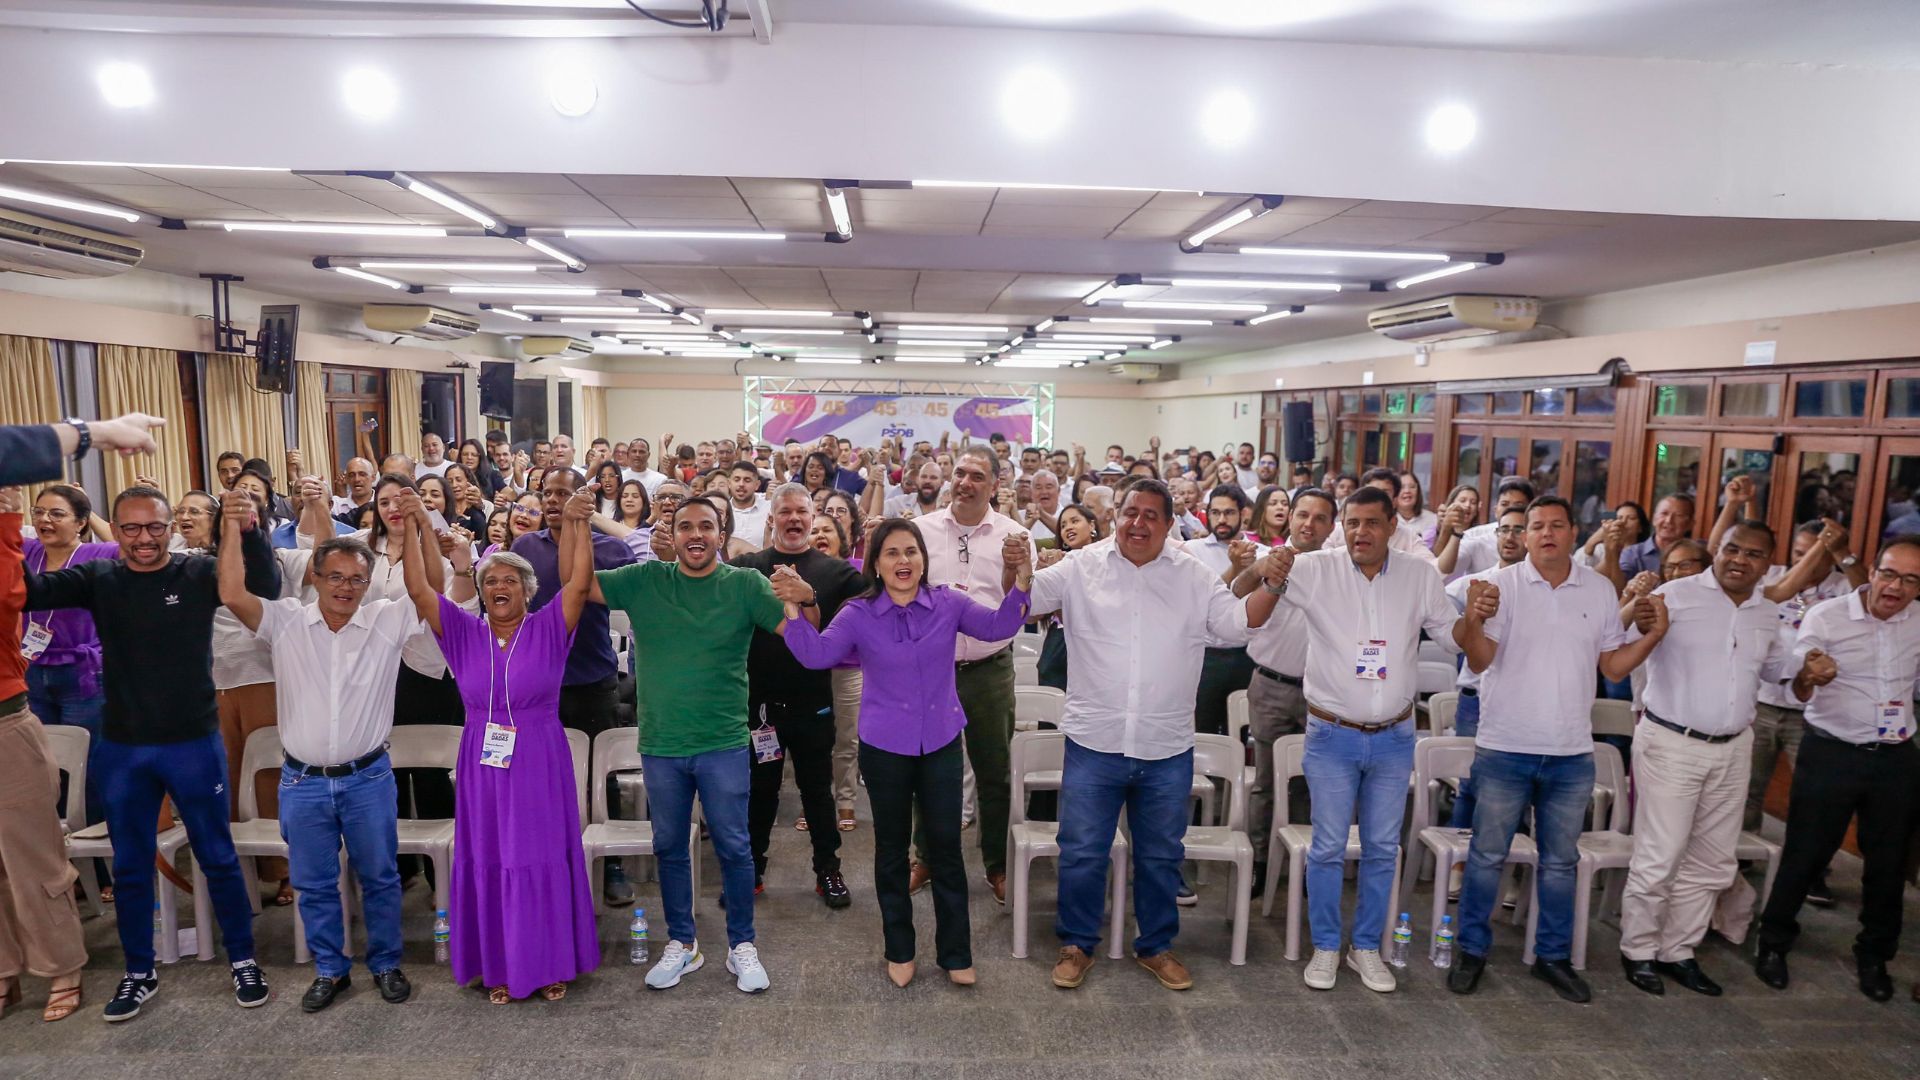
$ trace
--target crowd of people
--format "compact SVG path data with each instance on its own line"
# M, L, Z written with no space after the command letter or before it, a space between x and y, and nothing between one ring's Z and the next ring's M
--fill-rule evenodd
M728 974L749 994L772 984L754 929L782 787L791 765L819 898L833 911L853 905L838 853L867 791L886 977L903 987L916 975L912 895L932 887L935 961L953 985L974 985L969 889L1006 903L1017 634L1039 633L1039 682L1064 690L1055 986L1082 986L1098 952L1118 818L1126 810L1137 963L1173 991L1194 981L1176 954L1196 733L1227 734L1229 697L1247 692L1256 888L1277 806L1313 827L1304 880L1313 945L1305 985L1332 989L1343 965L1377 993L1399 981L1382 952L1413 765L1421 642L1459 656L1454 735L1473 739L1474 764L1450 811L1472 840L1465 866L1433 887L1458 892L1458 948L1445 985L1472 994L1484 976L1511 843L1526 828L1537 847L1535 976L1571 1002L1592 994L1572 960L1579 846L1596 783L1592 707L1598 695L1633 699L1633 848L1621 914L1623 977L1642 991L1721 992L1694 952L1743 895L1736 846L1758 817L1777 756L1795 763L1779 876L1758 917L1756 975L1784 990L1803 903L1831 902L1823 874L1855 820L1863 867L1856 972L1867 997L1887 1000L1920 801L1912 700L1920 670L1920 539L1890 538L1866 567L1835 520L1798 529L1783 566L1751 478L1733 478L1704 541L1687 493L1594 516L1516 476L1430 504L1417 476L1388 469L1337 475L1254 452L1104 451L965 441L676 442L540 439L515 447L503 433L376 458L367 431L337 477L222 452L213 491L167 491L147 477L101 501L62 479L70 457L151 451L158 418L0 429L0 485L0 513L0 1009L20 999L22 975L49 979L48 1021L79 1009L83 944L75 888L114 902L126 970L103 1014L127 1021L159 990L152 925L161 805L183 824L215 913L240 1006L269 999L252 938L254 877L298 909L317 968L301 1007L323 1010L351 985L338 882L343 848L363 894L367 972L384 1001L406 1001L399 916L407 878L432 871L398 855L399 810L455 822L448 911L452 976L500 1005L536 994L553 1001L599 962L595 904L631 905L635 893L614 859L597 898L584 862L568 734L634 726L657 855L667 943L644 983L664 991L703 966L691 873L703 830L720 868ZM395 769L387 751L395 723L460 726L455 769ZM277 817L289 857L244 868L230 834L241 785L255 785L261 815ZM83 882L64 854L62 803L107 824L114 858ZM41 725L76 725L91 737L85 789L64 790ZM271 725L285 754L278 779L239 775L247 737ZM1275 743L1304 736L1304 781L1278 786ZM1350 828L1359 823L1353 922L1341 913ZM963 833L972 825L984 878L969 884ZM630 628L624 678L612 613Z

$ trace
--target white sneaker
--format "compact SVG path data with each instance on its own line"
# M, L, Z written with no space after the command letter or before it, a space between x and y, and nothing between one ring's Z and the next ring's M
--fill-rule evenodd
M1379 993L1389 993L1395 991L1397 984L1395 978L1383 961L1378 950L1348 949L1346 965L1360 975L1365 986L1369 989Z
M684 944L676 940L669 940L659 960L649 971L645 978L646 985L657 990L663 990L677 985L683 975L696 971L704 964L704 958L698 949L697 942Z
M737 977L737 988L744 993L757 993L768 988L770 983L767 973L758 956L756 946L750 942L744 942L730 949L726 962L726 970Z
M1305 984L1310 988L1318 990L1329 990L1335 987L1340 954L1338 950L1322 950L1316 949L1305 971L1304 978Z

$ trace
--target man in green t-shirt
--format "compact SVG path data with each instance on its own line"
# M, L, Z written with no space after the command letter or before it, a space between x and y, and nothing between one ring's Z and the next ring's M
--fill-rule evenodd
M639 738L670 942L646 978L647 986L664 990L704 964L696 939L689 850L693 798L698 795L721 869L729 945L727 967L743 992L758 992L769 985L754 942L753 912L755 879L748 824L752 753L749 747L747 659L754 628L780 633L785 619L778 588L803 596L807 590L719 561L728 541L726 525L715 505L691 499L677 507L670 522L674 561L641 563L596 573L592 600L628 613L634 632Z

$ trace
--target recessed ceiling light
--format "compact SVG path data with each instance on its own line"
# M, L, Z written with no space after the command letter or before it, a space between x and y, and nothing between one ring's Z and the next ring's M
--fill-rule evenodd
M589 73L578 67L569 65L556 68L548 77L547 88L550 102L555 110L565 117L583 117L596 106L598 91L597 84Z
M397 107L399 92L392 78L383 71L375 68L361 67L349 70L342 78L341 85L342 100L350 112L364 120L383 120L390 116Z
M129 62L117 61L103 64L96 73L96 82L103 97L109 105L118 108L141 108L152 104L156 95L150 76L145 67Z
M1477 117L1465 104L1449 103L1438 107L1429 114L1424 130L1426 142L1431 149L1444 153L1452 153L1463 149L1473 141L1477 132Z
M1064 128L1071 113L1071 97L1065 82L1053 71L1039 67L1030 67L1017 71L1009 77L1001 92L999 101L1002 120L1015 135L1023 139L1036 140L1053 136Z
M1241 144L1251 132L1254 124L1253 106L1245 94L1236 90L1223 90L1210 97L1203 106L1200 119L1201 131L1208 142L1217 148L1225 149Z

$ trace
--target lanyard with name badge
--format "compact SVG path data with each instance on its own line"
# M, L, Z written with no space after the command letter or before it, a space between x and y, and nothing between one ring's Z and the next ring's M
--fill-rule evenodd
M504 726L493 721L493 707L495 659L498 653L498 647L489 650L489 700L480 758L481 765L505 770L510 767L518 729L513 721L510 688L511 660L526 619L524 616L507 645L507 653L501 677L502 690L508 721ZM492 636L490 624L487 632Z
M38 659L52 642L53 635L50 629L50 615L48 623L40 623L29 620L27 628L21 639L21 654L30 663Z
M1908 702L1904 700L1896 700L1887 702L1878 707L1878 737L1881 742L1895 743L1905 741L1912 732Z
M763 703L760 708L759 724L751 731L751 740L755 764L763 764L781 760L784 754L776 732L768 722L766 705Z
M1359 643L1359 650L1356 661L1356 678L1363 680L1383 680L1387 679L1386 654L1387 644L1385 640L1373 639Z

